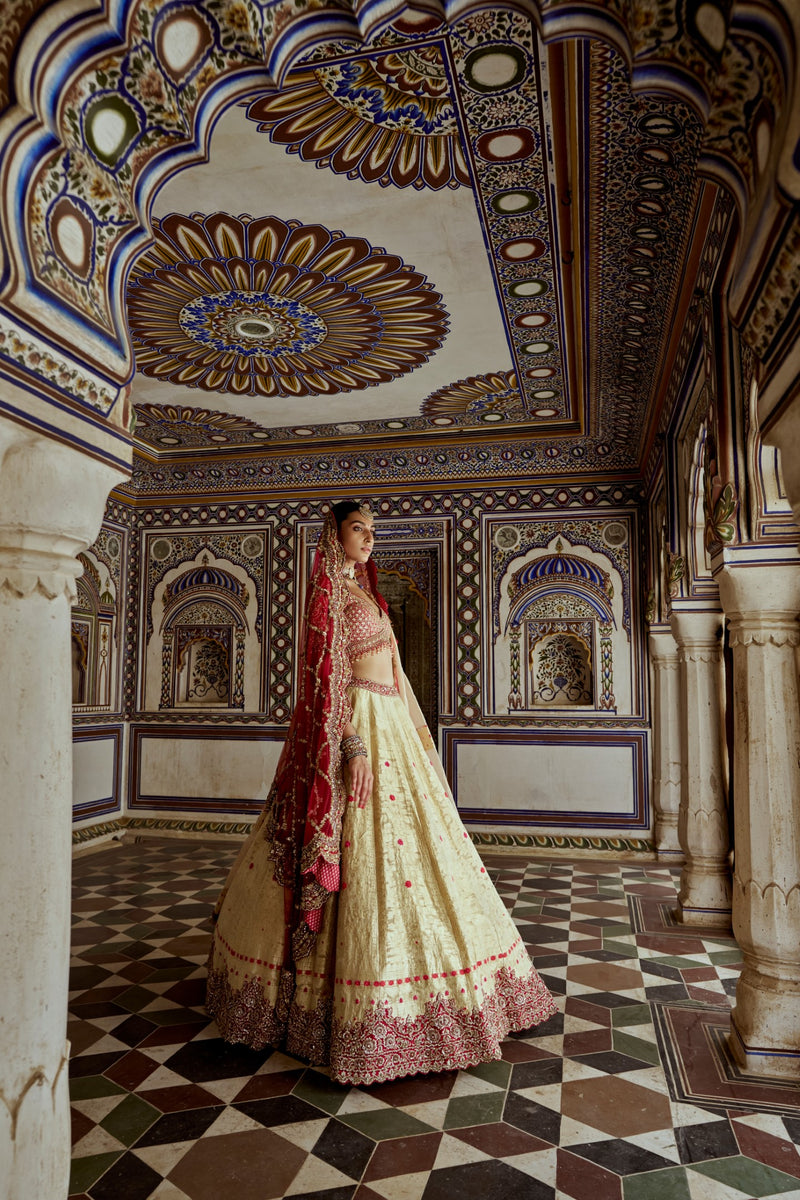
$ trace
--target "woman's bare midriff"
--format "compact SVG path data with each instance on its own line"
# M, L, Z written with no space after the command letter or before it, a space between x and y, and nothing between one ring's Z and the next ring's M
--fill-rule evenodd
M387 648L368 654L364 654L351 662L351 674L356 678L383 685L392 686L396 684L391 651Z

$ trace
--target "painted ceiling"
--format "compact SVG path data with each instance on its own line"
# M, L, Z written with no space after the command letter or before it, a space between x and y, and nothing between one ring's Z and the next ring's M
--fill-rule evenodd
M624 60L607 44L577 38L543 47L528 16L488 8L442 28L427 15L388 28L368 52L340 44L318 49L277 88L265 88L228 109L214 128L205 163L176 173L160 191L153 210L156 241L136 262L127 283L127 312L138 365L133 387L139 449L147 458L247 447L288 448L301 439L332 447L417 444L422 436L442 446L490 440L534 446L537 459L576 473L637 472L647 449L713 211L715 190L695 175L702 126L691 110L677 101L633 92ZM157 105L160 76L137 83Z

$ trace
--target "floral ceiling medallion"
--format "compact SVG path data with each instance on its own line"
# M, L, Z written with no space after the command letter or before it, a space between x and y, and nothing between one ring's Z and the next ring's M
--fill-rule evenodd
M420 411L436 423L452 423L468 416L490 423L495 423L512 418L525 418L525 414L515 372L497 372L481 376L474 376L451 384L433 393L423 401Z
M255 422L236 415L182 405L160 405L143 403L135 406L136 419L135 438L137 444L159 450L171 450L190 447L197 448L209 445L224 446L263 442L269 440L271 434Z
M389 50L373 58L352 59L343 63L321 65L292 72L287 86L277 92L266 93L246 106L246 114L274 142L320 167L328 167L336 173L388 186L438 189L472 184L461 146L449 78L438 46L422 46L407 50Z
M137 262L128 286L128 315L138 369L148 376L209 391L266 396L302 396L345 392L387 382L419 367L442 345L449 320L438 295L420 272L362 238L352 238L326 228L278 218L195 214L188 216L172 214L155 223L156 242Z

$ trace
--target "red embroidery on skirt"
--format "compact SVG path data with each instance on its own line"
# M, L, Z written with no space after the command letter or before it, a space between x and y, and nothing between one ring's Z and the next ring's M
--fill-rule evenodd
M330 1065L332 1077L339 1082L355 1084L382 1082L410 1074L462 1069L501 1057L500 1042L512 1031L525 1030L543 1022L559 1010L536 972L521 979L504 967L494 976L494 988L478 1008L463 1008L453 999L432 993L423 1013L416 1017L395 1016L390 1006L373 1008L357 1020L346 1022L331 1017L331 1001L325 998L311 1011L290 1003L283 1018L278 1018L277 1009L266 997L258 980L250 978L240 990L232 988L226 972L209 971L207 1007L217 1022L222 1037L231 1042L243 1042L259 1050L270 1044L286 1049L288 1053L320 1065Z

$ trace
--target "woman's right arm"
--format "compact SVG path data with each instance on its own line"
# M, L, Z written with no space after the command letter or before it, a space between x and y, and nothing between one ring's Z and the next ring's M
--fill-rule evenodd
M347 791L359 808L364 808L370 798L373 784L373 775L370 763L366 754L357 754L349 759L344 765L344 775ZM350 737L359 737L358 732L352 723L348 722L343 731L343 742Z

